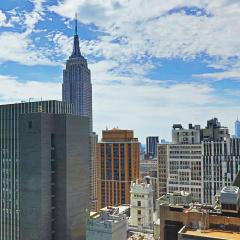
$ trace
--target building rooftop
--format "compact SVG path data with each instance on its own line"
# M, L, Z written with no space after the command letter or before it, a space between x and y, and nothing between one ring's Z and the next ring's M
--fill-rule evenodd
M221 193L225 193L236 194L239 192L239 187L235 186L226 186L228 187L224 187L221 191Z
M107 207L105 207L100 210L102 212L109 212L114 215L115 214L125 214L130 208L130 206L128 205L121 205L117 207L111 207L113 206Z
M196 229L191 229L183 227L179 232L180 234L184 235L201 237L205 239L208 238L208 239L212 239L233 240L239 240L240 238L240 232L224 231L225 230L215 229L202 230Z
M137 193L140 192L144 194L150 194L148 193L153 192L152 184L150 179L152 179L148 176L144 177L146 178L140 180L140 179L135 180L137 181L132 181L131 184L131 191L129 192L133 193Z
M136 233L132 235L127 239L130 240L154 240L153 234L141 233Z

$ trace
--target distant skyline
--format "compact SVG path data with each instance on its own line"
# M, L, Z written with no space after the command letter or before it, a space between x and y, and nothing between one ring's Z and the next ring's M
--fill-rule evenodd
M62 72L65 62L72 51L72 44L74 32L74 15L78 12L80 44L82 54L87 58L92 77L93 91L93 115L94 129L101 137L101 130L118 126L122 129L133 129L136 135L144 144L146 136L157 135L162 139L170 140L172 123L182 123L186 128L188 123L199 124L204 128L207 120L215 117L234 134L234 123L240 113L240 40L239 36L240 22L240 2L236 0L134 0L130 1L126 0L90 0L13 0L0 2L0 104L9 103L36 98L32 100L49 99L61 99Z

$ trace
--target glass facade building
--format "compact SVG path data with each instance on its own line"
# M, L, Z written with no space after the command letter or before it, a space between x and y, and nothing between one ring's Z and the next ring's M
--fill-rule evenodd
M237 119L235 122L235 136L236 138L240 138L240 121Z

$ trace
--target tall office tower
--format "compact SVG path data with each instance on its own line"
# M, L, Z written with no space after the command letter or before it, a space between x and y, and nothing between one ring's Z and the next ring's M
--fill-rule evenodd
M203 181L203 194L204 198L202 202L213 203L214 199L214 195L220 191L223 186L231 186L237 174L240 169L240 139L230 138L228 140L222 141L202 142L203 148L203 167L202 171Z
M63 70L62 98L64 102L71 103L74 105L74 110L76 115L85 116L89 117L89 132L92 132L92 94L91 73L88 67L87 61L82 55L80 49L79 42L79 38L77 30L77 18L75 21L75 33L74 38L73 51L66 63L66 69Z
M91 73L88 68L88 64L86 59L82 55L80 49L79 42L79 38L77 30L77 17L75 20L75 31L73 47L73 51L66 63L66 69L63 70L62 98L63 102L72 103L74 107L75 114L81 116L87 116L89 119L90 146L90 154L91 170L90 174L91 184L91 194L92 210L96 210L97 204L97 195L96 188L97 184L96 173L97 156L96 155L97 135L93 132L92 109L92 94Z
M157 145L159 142L159 137L155 136L150 136L146 138L146 152L149 157L155 158L157 155Z
M20 161L20 240L85 240L85 223L86 211L90 206L90 182L89 144L88 121L87 117L83 117L67 114L35 113L21 115L19 123Z
M125 204L130 204L130 186L131 182L139 178L140 172L140 144L137 138L134 138L134 133L130 130L125 130L114 129L102 131L102 141L98 143L98 153L97 151L98 159L98 210L106 206L113 206Z
M19 214L20 210L19 201L19 173L20 152L19 143L19 116L24 113L43 112L61 114L71 114L73 111L72 105L56 101L43 101L39 102L34 102L4 105L0 105L0 169L0 218L0 240L19 240Z
M157 164L157 198L161 197L162 195L167 194L167 180L168 172L167 174L168 161L168 157L169 149L168 144L160 144L158 145Z
M193 201L201 202L202 198L201 168L202 148L200 141L200 126L189 124L189 129L184 129L181 124L174 124L172 130L172 144L159 144L158 149L158 163L159 193L159 197L169 192L184 191L191 192L193 196Z
M227 128L221 126L217 119L213 119L208 121L206 128L202 129L198 125L193 128L191 124L188 129L183 129L180 124L174 125L172 133L173 138L171 144L158 144L158 191L159 197L169 192L180 191L187 191L192 193L194 201L208 203L213 203L215 194L224 186L229 186L235 177L240 166L239 156L240 154L240 139L231 139Z
M202 202L202 185L201 170L202 148L201 144L176 144L168 146L167 183L167 192L184 191L192 193L193 199L196 202Z
M240 121L237 119L235 122L235 136L236 138L240 138Z

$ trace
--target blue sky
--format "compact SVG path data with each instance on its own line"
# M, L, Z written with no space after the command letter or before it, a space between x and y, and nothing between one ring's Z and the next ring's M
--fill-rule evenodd
M205 125L207 120L213 117L218 117L222 124L229 127L233 135L233 124L239 114L240 86L240 2L236 0L119 0L47 0L12 0L0 2L0 103L16 102L30 98L41 99L61 99L61 92L62 72L65 62L72 50L73 20L76 11L79 17L78 23L82 54L87 58L92 73L93 93L94 129L100 134L102 129L116 127L135 130L135 134L143 141L147 135L158 135L162 138L170 139L172 123L181 123L185 125L189 123Z

